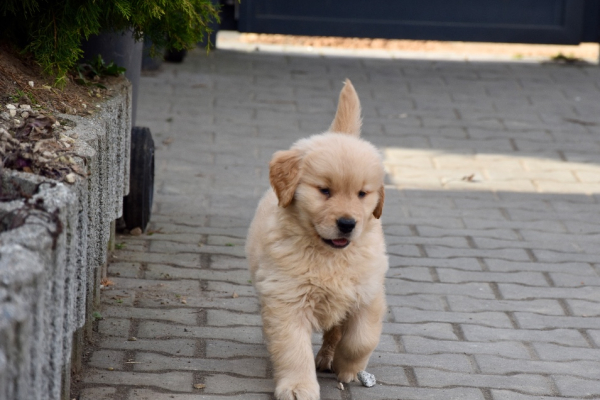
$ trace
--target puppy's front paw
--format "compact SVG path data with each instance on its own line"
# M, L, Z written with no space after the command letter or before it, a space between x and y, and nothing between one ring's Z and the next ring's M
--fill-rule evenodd
M275 396L277 400L320 400L320 392L318 382L317 384L316 379L314 383L310 383L282 384L277 385L275 392Z
M343 371L339 372L336 372L336 375L339 382L348 383L357 380L357 372L349 371Z
M354 363L346 361L341 361L340 357L336 357L332 364L333 371L335 372L339 382L348 383L357 380L357 373L364 368L360 368L360 366Z

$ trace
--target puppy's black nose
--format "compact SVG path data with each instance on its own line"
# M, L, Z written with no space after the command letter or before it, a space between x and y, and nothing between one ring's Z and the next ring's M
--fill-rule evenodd
M343 233L350 233L354 228L356 224L355 220L351 218L339 218L337 221L337 225L339 230Z

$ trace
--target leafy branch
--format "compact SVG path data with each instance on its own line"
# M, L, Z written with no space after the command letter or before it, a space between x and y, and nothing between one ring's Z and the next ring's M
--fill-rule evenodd
M7 39L23 51L30 52L42 67L44 72L55 77L57 85L64 85L67 72L73 69L84 53L81 48L81 41L104 31L121 31L132 30L135 37L139 40L146 36L153 41L154 50L168 48L179 50L192 48L206 36L211 33L210 22L219 20L218 14L219 8L210 0L1 0L0 4L0 37Z

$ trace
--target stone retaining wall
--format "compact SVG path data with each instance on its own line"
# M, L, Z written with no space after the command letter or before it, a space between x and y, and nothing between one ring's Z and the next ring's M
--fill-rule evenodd
M10 197L19 193L17 200L0 202L0 400L53 400L67 397L70 383L72 353L81 354L85 326L90 327L93 300L99 287L102 268L106 265L112 222L122 215L122 197L129 192L129 166L131 119L131 86L126 83L115 88L115 96L103 103L94 116L85 118L61 115L77 124L71 132L77 133L75 150L87 167L89 178L79 178L71 185L54 181L34 175L6 170L0 172L0 197Z

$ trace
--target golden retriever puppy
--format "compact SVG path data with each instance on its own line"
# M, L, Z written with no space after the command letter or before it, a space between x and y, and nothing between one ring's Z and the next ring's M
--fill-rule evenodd
M276 384L275 397L279 400L317 400L321 397L315 370L333 370L341 382L355 381L358 372L365 369L369 358L379 341L385 309L384 279L388 264L380 218L384 200L384 171L380 154L373 145L359 138L361 123L359 99L351 82L347 79L340 95L337 112L329 131L297 142L289 150L276 152L270 163L270 180L272 187L261 199L249 230L246 249L253 281L260 298L264 333L273 364ZM323 332L323 344L314 361L310 335L314 330Z

